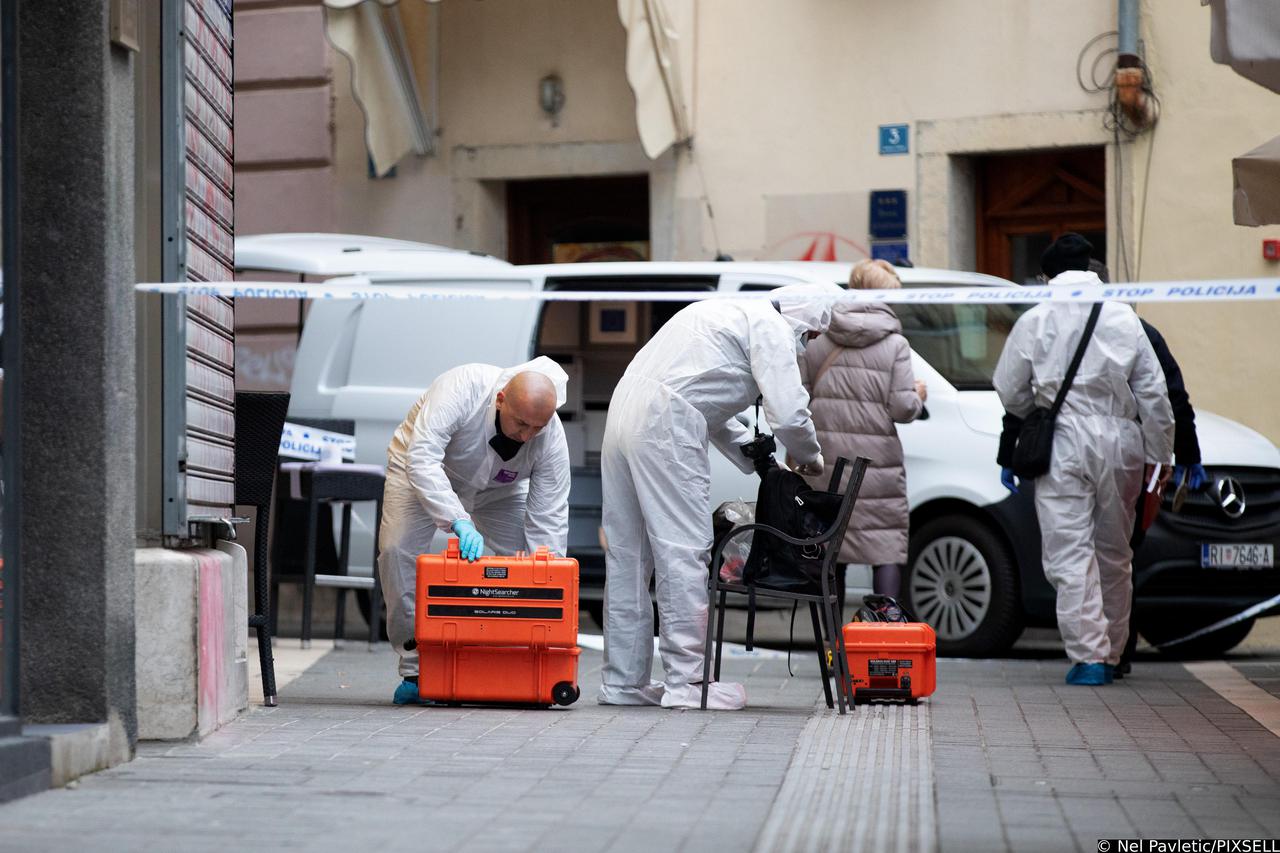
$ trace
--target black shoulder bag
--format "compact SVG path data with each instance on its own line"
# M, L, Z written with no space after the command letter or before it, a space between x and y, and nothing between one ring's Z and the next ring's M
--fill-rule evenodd
M773 527L795 538L805 539L816 538L828 530L838 514L844 495L811 488L802 476L778 466L772 452L776 446L772 436L759 433L759 401L757 400L755 438L742 452L752 460L761 478L755 509L755 522ZM743 569L743 581L747 586L759 585L779 589L809 592L821 588L821 574L826 546L812 546L806 550L785 542L758 529L753 533L751 548Z
M1020 479L1034 479L1048 472L1051 462L1055 425L1066 396L1073 382L1100 315L1102 303L1096 303L1093 307L1072 360L1051 408L1047 409L1037 407L1023 421L1012 457L1012 469Z

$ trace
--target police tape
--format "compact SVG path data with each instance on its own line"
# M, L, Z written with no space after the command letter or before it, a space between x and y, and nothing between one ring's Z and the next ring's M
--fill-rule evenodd
M364 276L350 276L312 284L233 281L217 282L138 283L138 292L190 296L217 296L233 298L337 300L518 301L615 302L619 301L688 302L711 299L773 298L770 290L734 291L645 290L579 291L537 289L530 280L488 279L439 285L416 282L375 282ZM836 290L827 285L828 295L815 287L814 298L828 298L835 302L856 302L896 304L1020 304L1044 302L1083 303L1110 300L1134 303L1214 302L1224 303L1280 300L1280 279L1234 279L1205 281L1180 281L1125 284L1055 286L994 286L910 287L894 290ZM818 285L815 281L798 280L786 283ZM777 275L769 275L769 284L781 284Z
M1280 594L1256 604L1234 615L1225 618L1199 629L1179 638L1154 644L1160 649L1168 649L1194 640L1246 620L1268 615L1273 611L1280 609Z

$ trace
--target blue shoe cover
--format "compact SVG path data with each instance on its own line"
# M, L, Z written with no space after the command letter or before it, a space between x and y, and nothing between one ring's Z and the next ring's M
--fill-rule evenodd
M1073 685L1100 686L1110 682L1105 663L1076 663L1069 671L1066 677L1066 683Z
M397 687L393 696L393 704L398 705L425 705L434 704L429 700L425 700L420 697L418 684L408 680L404 680Z
M1123 679L1123 674L1117 675L1117 666L1110 664L1104 664L1105 670L1105 683L1110 684L1119 678Z

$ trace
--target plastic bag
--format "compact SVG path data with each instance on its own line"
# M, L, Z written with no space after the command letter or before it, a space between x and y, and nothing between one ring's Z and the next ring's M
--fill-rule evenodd
M755 502L733 500L721 504L713 514L713 529L716 543L720 542L734 527L752 523L755 519ZM721 582L738 583L742 581L743 571L750 549L752 537L745 533L736 537L727 544L722 553L722 560L720 568L720 578Z

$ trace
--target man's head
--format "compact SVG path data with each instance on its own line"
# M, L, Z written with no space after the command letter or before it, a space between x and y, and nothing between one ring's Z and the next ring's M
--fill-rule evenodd
M554 416L557 406L557 395L555 386L551 379L539 372L527 371L516 374L497 394L496 401L500 426L503 435L515 441L526 442L535 437Z
M1078 233L1067 232L1052 243L1041 256L1041 266L1043 274L1051 280L1063 272L1070 270L1084 271L1088 270L1093 248L1092 244Z

